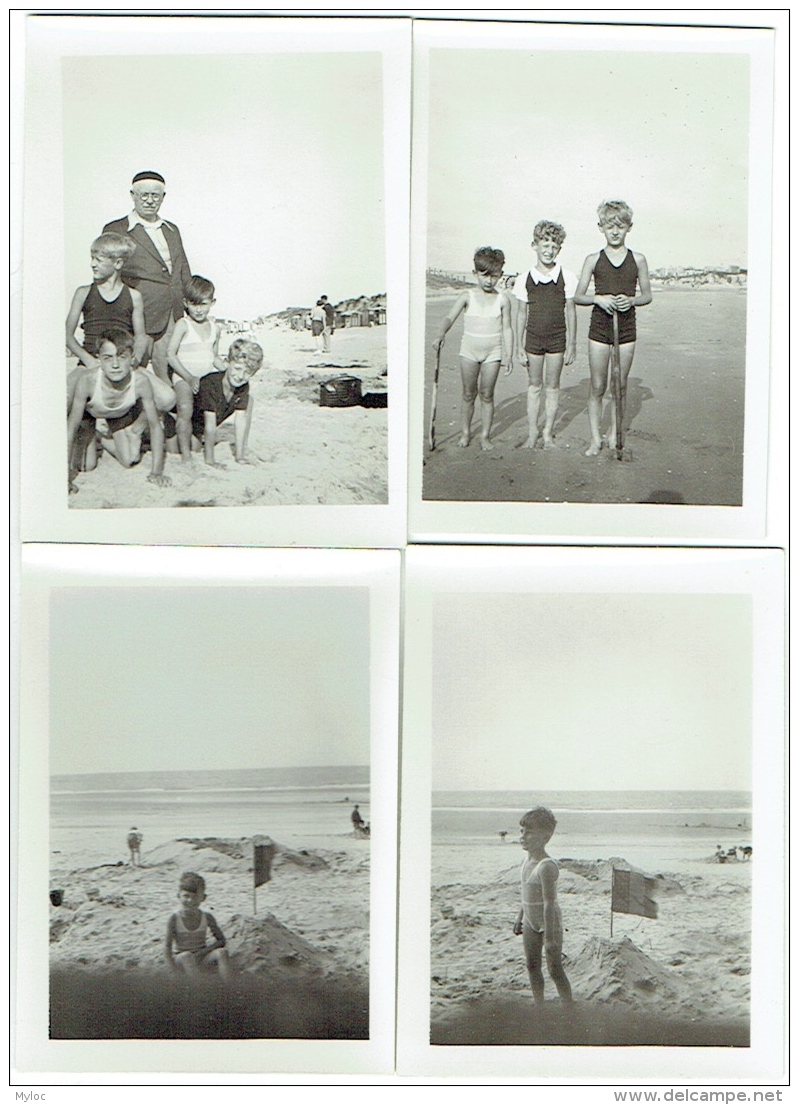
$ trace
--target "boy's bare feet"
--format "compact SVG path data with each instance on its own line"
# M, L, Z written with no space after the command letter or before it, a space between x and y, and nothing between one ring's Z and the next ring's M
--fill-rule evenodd
M490 451L494 450L494 446L489 439L485 438L480 438L480 446L483 451Z
M534 438L531 434L521 447L529 449L535 448L538 438L537 434Z
M469 435L463 432L457 442L458 447L464 448L468 446L470 441Z
M597 442L592 442L588 449L585 452L585 456L590 457L596 456L600 453L602 446L602 442L601 441Z
M544 436L543 443L544 450L561 450L569 447L560 443L553 437Z

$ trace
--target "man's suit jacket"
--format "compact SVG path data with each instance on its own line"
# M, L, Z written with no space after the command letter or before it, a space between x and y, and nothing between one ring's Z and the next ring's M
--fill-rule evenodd
M125 283L139 290L142 295L144 307L145 331L151 335L159 335L167 328L171 314L176 320L183 315L183 289L190 276L190 270L178 228L164 220L161 228L167 242L172 262L171 275L149 234L138 223L128 232L128 219L126 215L103 226L103 233L115 233L129 236L136 244L136 252L124 264L121 275Z

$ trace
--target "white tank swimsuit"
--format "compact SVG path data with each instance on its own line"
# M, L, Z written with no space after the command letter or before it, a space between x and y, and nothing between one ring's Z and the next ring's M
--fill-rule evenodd
M132 372L128 385L122 390L113 389L109 385L104 387L105 378L101 370L97 368L94 386L85 408L94 418L119 418L131 410L137 401L134 376Z
M208 320L210 324L210 337L204 338L200 329L200 324L195 323L188 314L184 318L186 325L186 333L179 345L178 354L181 362L193 376L200 378L216 370L213 362L214 352L214 346L218 333L218 325L212 320Z
M177 952L199 952L206 946L206 936L208 927L207 916L204 910L201 914L201 920L199 926L192 930L186 928L179 911L175 915L175 941Z
M544 911L543 890L540 877L541 869L544 865L550 863L554 865L557 873L558 869L556 861L547 857L537 863L528 857L521 864L521 894L523 917L524 924L539 933L544 933Z
M501 309L502 296L498 293L489 297L482 297L478 300L473 290L469 290L469 300L464 316L464 327L459 356L478 363L500 361L502 356L502 332Z

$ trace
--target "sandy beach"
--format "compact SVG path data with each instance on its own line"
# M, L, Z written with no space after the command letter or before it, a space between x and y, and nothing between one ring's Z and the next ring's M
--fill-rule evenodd
M562 370L559 409L555 424L556 450L521 448L527 438L526 373L517 365L510 376L498 376L491 453L480 451L480 402L476 403L472 440L467 448L458 447L461 390L458 354L463 320L453 325L442 352L436 418L436 450L424 447L423 498L427 500L604 503L657 503L707 505L741 505L742 497L746 307L746 289L718 288L656 290L653 303L637 312L638 342L628 385L627 432L622 462L606 447L595 459L583 455L590 442L587 411L589 373L587 352L588 308L577 308L577 354L575 362ZM459 290L430 293L427 302L425 434L428 428L435 355L430 345L440 322ZM604 411L603 431L610 415Z
M533 1007L520 939L511 930L518 910L520 847L510 842L447 849L446 863L437 866L434 852L431 930L431 1042L441 1044L674 1044L748 1046L752 862L737 860L722 865L712 861L712 850L700 860L674 856L672 862L646 872L659 876L658 919L615 913L610 937L611 860L618 864L624 857L589 860L566 859L555 847L549 851L560 860L559 896L564 920L564 961L575 999L573 1008L563 1007L547 974L544 1007ZM462 873L456 881L452 874L457 865Z
M382 504L388 502L387 439L387 409L365 407L333 408L319 406L320 383L343 373L360 377L364 395L387 392L386 326L349 327L333 333L331 354L316 354L311 333L276 324L251 330L250 335L264 348L264 367L251 383L254 411L249 441L250 452L259 463L249 466L235 464L232 454L232 419L220 426L215 458L227 466L221 471L206 466L200 453L184 466L176 455L167 456L164 472L171 479L170 487L158 488L147 482L151 459L147 455L134 470L125 470L109 456L103 457L94 471L80 474L76 481L79 493L70 495L69 506L76 509L103 509L125 507L201 507L287 504L310 505ZM235 334L225 334L219 347L223 356ZM75 359L67 360L67 373L76 365Z
M339 846L296 850L279 844L270 882L257 889L257 913L253 912L252 838L212 837L174 840L143 850L141 867L121 861L74 868L55 855L50 887L64 891L61 906L50 905L51 1031L52 1038L183 1038L218 1037L367 1038L368 1034L369 909L369 839L341 833ZM211 971L198 992L184 977L168 974L163 948L167 920L176 907L177 880L186 869L197 872L207 880L207 899L202 907L213 913L226 936L234 978L225 987Z

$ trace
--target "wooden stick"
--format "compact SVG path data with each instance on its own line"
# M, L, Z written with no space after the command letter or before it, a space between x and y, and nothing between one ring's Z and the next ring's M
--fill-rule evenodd
M436 351L435 369L432 393L429 432L429 446L431 451L434 451L436 446L435 433L435 422L437 402L437 396L440 364L441 348L440 345Z
M622 460L623 444L623 415L622 392L620 374L619 327L618 314L615 310L612 317L613 325L613 342L611 354L611 385L613 390L616 415L616 456L618 460Z

